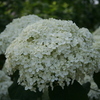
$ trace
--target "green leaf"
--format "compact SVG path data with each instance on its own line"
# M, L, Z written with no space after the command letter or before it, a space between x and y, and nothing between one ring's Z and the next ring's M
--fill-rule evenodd
M98 73L94 73L93 77L94 81L97 85L100 90L100 70Z
M91 86L90 82L89 82L82 84L82 85L86 92L88 94L90 90L90 84Z
M83 85L81 85L75 80L73 84L71 84L68 86L66 85L63 90L60 86L55 86L53 90L52 90L50 86L49 89L49 94L50 100L89 100L87 94L85 90L82 86Z

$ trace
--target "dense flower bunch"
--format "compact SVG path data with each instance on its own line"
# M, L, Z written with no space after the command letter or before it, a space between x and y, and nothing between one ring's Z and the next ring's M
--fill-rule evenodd
M11 44L8 48L6 52L6 56L7 60L6 61L5 66L10 74L12 74L17 70L19 70L19 74L20 76L18 80L19 84L24 85L26 90L29 89L33 91L35 91L36 87L38 87L39 91L44 90L44 88L49 86L53 87L53 82L55 82L56 81L59 85L63 87L66 81L68 86L71 80L71 79L75 79L80 82L85 80L84 79L85 75L89 75L92 76L94 72L100 70L99 65L98 60L99 62L98 56L98 52L92 48L93 42L92 34L85 28L78 28L74 22L70 21L59 20L53 19L46 19L38 22L29 26L23 30L22 34L19 35Z
M24 16L20 18L14 19L11 23L7 25L5 30L0 34L0 54L4 54L6 50L6 49L10 44L18 35L19 34L20 34L23 29L28 25L35 23L37 21L41 20L41 18L35 15L26 15L28 16Z
M2 96L4 96L8 95L8 87L12 84L12 80L11 82L9 75L8 77L4 72L0 70L0 100L1 100Z
M100 26L93 34L93 35L95 42L93 46L99 51L100 51Z

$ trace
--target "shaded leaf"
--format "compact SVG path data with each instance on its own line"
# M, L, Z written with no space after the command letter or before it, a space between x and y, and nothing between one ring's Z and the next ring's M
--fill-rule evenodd
M97 85L100 90L100 72L96 73L94 73L93 77L94 81Z
M85 83L82 85L86 92L88 94L90 90L90 84L91 86L90 82L86 82L88 83Z
M74 83L69 85L68 87L66 84L63 90L60 86L55 86L53 90L52 90L50 86L49 88L49 94L50 100L89 100L87 94L86 90L84 89L82 85L81 85L76 81L74 81Z

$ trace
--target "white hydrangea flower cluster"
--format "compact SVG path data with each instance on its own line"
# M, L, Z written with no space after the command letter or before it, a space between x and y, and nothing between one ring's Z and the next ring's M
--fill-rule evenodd
M12 80L11 82L9 75L8 77L1 69L0 72L0 100L4 97L8 95L8 87L12 84Z
M28 16L24 16L20 18L14 19L11 23L7 25L5 30L0 34L0 54L4 54L6 50L6 49L10 44L18 35L19 33L20 35L21 31L29 25L34 23L40 20L41 20L41 18L35 15L26 15Z
M95 42L93 46L100 52L100 26L93 34L93 35Z
M94 98L97 100L99 100L100 96L100 89L98 89L98 87L94 81L92 79L91 84L90 90L88 94L90 100L94 100Z
M92 48L93 42L92 34L85 28L78 28L74 22L70 21L58 20L54 19L50 18L52 19L48 19L42 20L34 24L30 25L26 28L23 31L11 44L7 49L6 53L6 57L7 59L5 65L5 66L10 74L12 74L17 70L19 70L19 74L20 76L18 80L19 84L24 85L26 90L29 89L33 91L35 91L36 87L38 87L40 92L41 91L45 89L44 88L49 86L50 84L53 88L53 82L57 81L59 85L63 87L64 86L64 82L67 82L67 85L69 85L71 79L75 79L80 82L85 80L84 79L85 75L89 75L92 76L94 72L100 70L99 65L98 52Z

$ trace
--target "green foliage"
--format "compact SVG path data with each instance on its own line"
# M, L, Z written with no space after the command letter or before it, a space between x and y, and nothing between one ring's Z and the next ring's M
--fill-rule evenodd
M6 59L4 55L0 55L0 71L2 69L5 62L5 58Z
M86 27L91 30L94 31L94 29L100 25L100 8L99 10L100 4L95 5L94 2L94 0L41 0L43 1L39 0L1 0L0 3L0 32L4 30L5 26L12 21L12 19L26 15L31 14L35 14L43 18L48 18L52 17L54 18L68 20L72 20L80 27ZM100 3L100 0L99 1Z
M100 90L100 70L98 73L94 73L93 77L95 82Z
M66 84L63 90L60 86L55 86L53 90L52 90L50 86L49 88L49 94L50 100L89 100L87 94L85 90L86 89L81 86L83 85L80 85L75 79L74 83L69 85L68 87Z
M15 17L20 17L20 10L22 7L23 0L19 1L21 0L0 0L0 32L4 30L5 26L13 20L11 19L17 18Z

